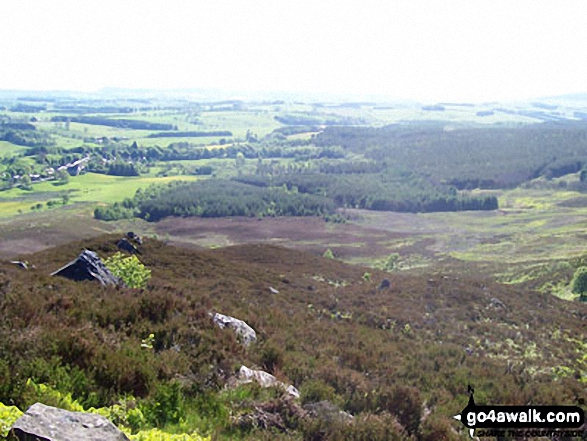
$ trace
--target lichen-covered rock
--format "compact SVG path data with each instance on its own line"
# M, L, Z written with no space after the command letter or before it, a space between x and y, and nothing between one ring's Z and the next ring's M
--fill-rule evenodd
M13 425L10 430L10 434L20 441L126 441L130 440L115 425L103 416L91 413L73 412L45 405L41 403L35 403Z
M237 334L245 346L249 345L256 342L257 340L256 332L245 322L241 320L228 316L219 313L213 314L213 319L214 323L222 329L227 328L227 327L233 329Z

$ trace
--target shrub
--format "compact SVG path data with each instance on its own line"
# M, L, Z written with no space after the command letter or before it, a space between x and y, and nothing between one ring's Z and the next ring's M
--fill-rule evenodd
M412 440L413 438L408 435L397 419L388 413L384 412L378 415L367 413L359 414L353 421L347 422L335 419L329 421L320 418L307 421L303 424L304 440L359 441L395 441Z
M8 399L11 397L13 389L13 385L11 382L11 372L9 364L4 360L0 359L0 401Z
M152 399L148 400L142 407L143 412L152 425L158 427L163 427L168 424L178 424L185 415L184 401L179 383L173 382L169 384L159 384Z
M73 395L79 404L85 408L99 405L100 401L96 391L96 387L88 373L75 366L63 365L62 359L58 357L53 357L49 359L35 358L30 363L30 369L26 369L22 374L29 379L19 390L15 390L12 397L17 405L27 407L40 400L46 404L66 408L70 405L59 403L62 398L58 391L65 391L70 392L69 401ZM50 391L54 390L55 394Z
M377 415L367 413L359 415L352 424L348 428L343 439L360 441L364 440L375 441L396 441L409 440L410 438L396 418L389 414L384 412L384 413Z
M157 365L151 351L146 351L140 347L140 343L134 343L129 341L120 348L101 347L94 358L94 377L97 384L104 392L115 394L131 394L138 397L144 397L148 395L156 381L157 375Z
M383 265L383 269L386 271L391 271L395 269L400 256L399 255L398 253L392 253L384 260Z
M0 439L4 439L8 434L9 429L20 416L24 413L15 406L6 406L0 402Z
M135 432L147 426L146 419L140 408L136 406L137 402L132 399L127 399L125 400L121 400L120 404L115 404L109 407L95 408L90 408L88 411L92 413L97 413L107 418L122 430L128 430Z
M73 399L71 393L63 393L46 384L38 384L28 378L24 393L27 407L38 402L40 402L46 405L55 407L71 411L82 411L84 410L81 404L77 401Z
M573 279L571 283L572 292L580 295L583 300L587 295L587 267L580 267L575 271Z
M109 270L116 276L120 278L126 285L132 288L143 288L147 283L151 276L151 270L146 268L139 260L136 256L123 257L122 253L118 252L103 262Z
M413 387L409 387L400 385L395 386L382 390L377 398L379 409L386 411L397 417L402 426L411 434L416 434L419 428L422 412L422 405L419 390Z
M263 369L275 375L276 370L282 368L283 364L283 351L275 345L271 344L266 344L263 348L261 352L261 362Z
M431 416L426 419L422 425L421 430L422 433L420 439L423 441L436 441L440 440L451 441L457 441L461 439L458 434L453 428L450 423L446 418L442 418Z
M300 391L303 404L317 402L325 400L332 402L336 402L335 389L331 386L318 379L311 379L303 383Z

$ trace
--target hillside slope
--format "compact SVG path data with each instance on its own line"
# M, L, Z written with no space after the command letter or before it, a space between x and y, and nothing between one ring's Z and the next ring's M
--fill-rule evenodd
M26 271L4 260L0 267L0 402L26 407L30 402L26 379L49 384L64 393L69 392L86 407L110 405L126 395L147 402L174 384L180 384L183 400L199 418L194 426L222 438L227 436L262 439L300 439L390 439L390 432L398 439L459 439L466 436L461 425L451 418L467 404L467 384L474 385L478 404L577 404L584 395L587 367L584 362L587 306L531 291L517 290L481 277L458 277L435 274L424 277L375 271L353 266L298 251L267 245L247 245L201 251L172 247L148 238L142 248L141 260L153 273L145 290L105 287L93 282L75 282L48 275L77 256L84 247L93 250L103 257L115 254L117 236L112 235L61 246L24 257L35 268ZM294 412L300 406L276 395L268 397L257 391L242 399L224 400L224 386L243 364L268 371L301 390L301 404L326 400L357 417L351 427L332 420L309 419ZM245 350L232 333L215 327L208 312L217 312L243 319L258 332L259 342ZM269 413L279 414L281 423L265 429L258 424L246 424L246 418L261 407ZM140 346L152 333L152 351ZM383 278L390 278L391 288L378 289Z

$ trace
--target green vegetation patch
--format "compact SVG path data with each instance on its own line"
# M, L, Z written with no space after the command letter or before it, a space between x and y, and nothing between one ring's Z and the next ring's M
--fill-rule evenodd
M16 406L7 406L1 403L0 404L0 439L4 439L7 437L9 429L14 423L19 418L23 415L23 412L19 410Z
M19 188L15 188L0 193L0 216L11 216L21 211L25 212L40 202L44 202L52 198L62 199L63 193L68 195L68 202L89 202L112 203L133 196L138 189L144 189L156 183L162 184L180 180L185 181L194 181L202 178L197 176L180 176L158 177L150 176L128 177L121 177L92 173L88 173L70 178L66 185L56 185L53 181L37 183L33 185L34 192L23 190Z
M20 154L25 151L26 151L26 148L19 146L7 141L4 141L0 140L0 157L11 157Z
M107 208L97 208L94 216L99 219L110 220L127 217L137 216L150 221L156 221L168 216L192 216L213 217L236 216L273 216L294 215L298 216L319 215L332 212L335 206L325 197L288 192L280 188L262 188L233 181L217 179L211 179L193 183L178 183L165 186L151 187L143 192L137 192L133 198Z
M236 178L238 181L262 187L277 186L284 186L291 190L314 195L324 195L332 199L335 204L340 207L358 208L379 211L416 212L454 211L471 210L495 210L498 206L497 197L490 195L468 195L458 194L454 188L434 185L411 174L403 174L387 170L381 173L352 173L339 175L334 178L328 174L308 173L285 174L280 176L264 175L245 176Z
M363 153L367 158L379 161L388 161L398 167L414 170L435 180L455 186L459 189L476 188L507 188L540 176L551 178L577 172L587 163L587 147L587 124L571 122L556 124L531 125L517 128L461 128L457 130L445 130L445 124L440 122L435 125L394 125L381 128L363 127L329 127L314 138L317 146L341 146L346 150L357 153Z

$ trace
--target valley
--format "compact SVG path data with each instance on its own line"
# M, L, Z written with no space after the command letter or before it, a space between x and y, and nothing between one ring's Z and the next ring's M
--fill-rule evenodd
M541 102L493 103L335 102L229 99L199 100L192 96L136 94L96 98L82 95L20 96L0 93L0 284L0 402L23 410L37 401L67 409L101 412L137 440L153 429L186 439L465 440L470 435L452 417L467 404L467 385L474 385L477 403L582 405L587 377L585 346L587 306L572 286L577 270L587 265L587 103L556 97ZM106 261L117 253L117 242L130 231L143 237L138 258L151 275L140 288L102 286L97 282L76 282L49 275L89 248ZM242 366L263 370L299 390L300 397L291 400L278 389L236 383ZM217 312L243 320L257 332L257 343L244 348L239 336L217 328L210 317Z

